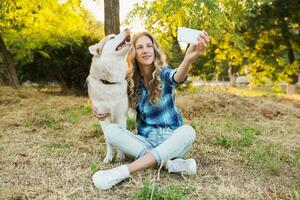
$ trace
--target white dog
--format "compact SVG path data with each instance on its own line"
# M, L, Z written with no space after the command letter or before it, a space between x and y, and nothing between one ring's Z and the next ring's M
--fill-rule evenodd
M88 90L89 96L92 102L92 105L97 112L101 114L108 113L111 115L104 120L99 122L104 133L104 135L110 133L106 132L106 127L111 123L117 123L126 128L126 124L128 108L127 83L125 79L127 68L127 64L125 60L125 56L129 49L130 45L130 31L126 29L118 35L110 35L108 36L98 43L88 48L93 57L89 75L87 79L88 81ZM105 164L113 160L113 148L106 140L107 150L106 155L103 161ZM117 159L124 160L124 154L119 150L117 150Z

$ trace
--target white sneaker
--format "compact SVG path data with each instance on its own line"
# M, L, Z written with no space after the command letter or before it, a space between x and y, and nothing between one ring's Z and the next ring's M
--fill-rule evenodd
M181 158L178 158L173 160L168 160L167 163L166 167L167 167L169 173L178 173L189 174L193 175L196 174L197 170L196 160L192 159L193 158L185 160Z
M121 166L108 170L101 170L95 173L92 178L94 185L98 188L102 190L106 190L110 188L120 182L127 178L131 177L130 176L128 168L126 165L121 165Z

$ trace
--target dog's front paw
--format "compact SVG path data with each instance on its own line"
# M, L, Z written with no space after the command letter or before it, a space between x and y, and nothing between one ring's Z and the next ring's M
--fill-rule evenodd
M112 161L113 160L113 156L107 155L106 156L103 161L103 163L108 163Z

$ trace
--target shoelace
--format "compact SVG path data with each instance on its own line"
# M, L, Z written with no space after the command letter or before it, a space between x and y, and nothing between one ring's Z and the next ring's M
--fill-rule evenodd
M162 161L158 170L157 178L158 182L160 179L160 172L164 163L164 161Z
M150 198L150 200L152 200L155 186L155 181L157 180L158 182L160 179L160 172L164 163L164 161L162 161L158 170L157 176L156 180L154 179L152 183L151 193Z

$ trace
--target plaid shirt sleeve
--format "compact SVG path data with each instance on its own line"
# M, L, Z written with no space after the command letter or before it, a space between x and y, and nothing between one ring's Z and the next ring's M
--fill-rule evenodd
M161 80L165 82L167 86L174 88L175 87L185 82L187 78L187 76L184 81L180 82L176 82L174 78L174 76L177 72L178 68L174 69L171 69L171 68L167 66L163 68L161 72Z
M183 124L183 120L181 115L179 111L176 106L175 102L174 87L182 83L177 83L174 79L174 75L177 71L176 69L172 69L167 66L165 66L161 71L160 75L162 83L162 95L160 100L157 104L153 104L149 103L148 98L148 93L142 81L140 89L139 101L137 107L137 119L136 123L138 131L138 134L147 137L150 132L157 127L168 127L172 129L175 129Z

